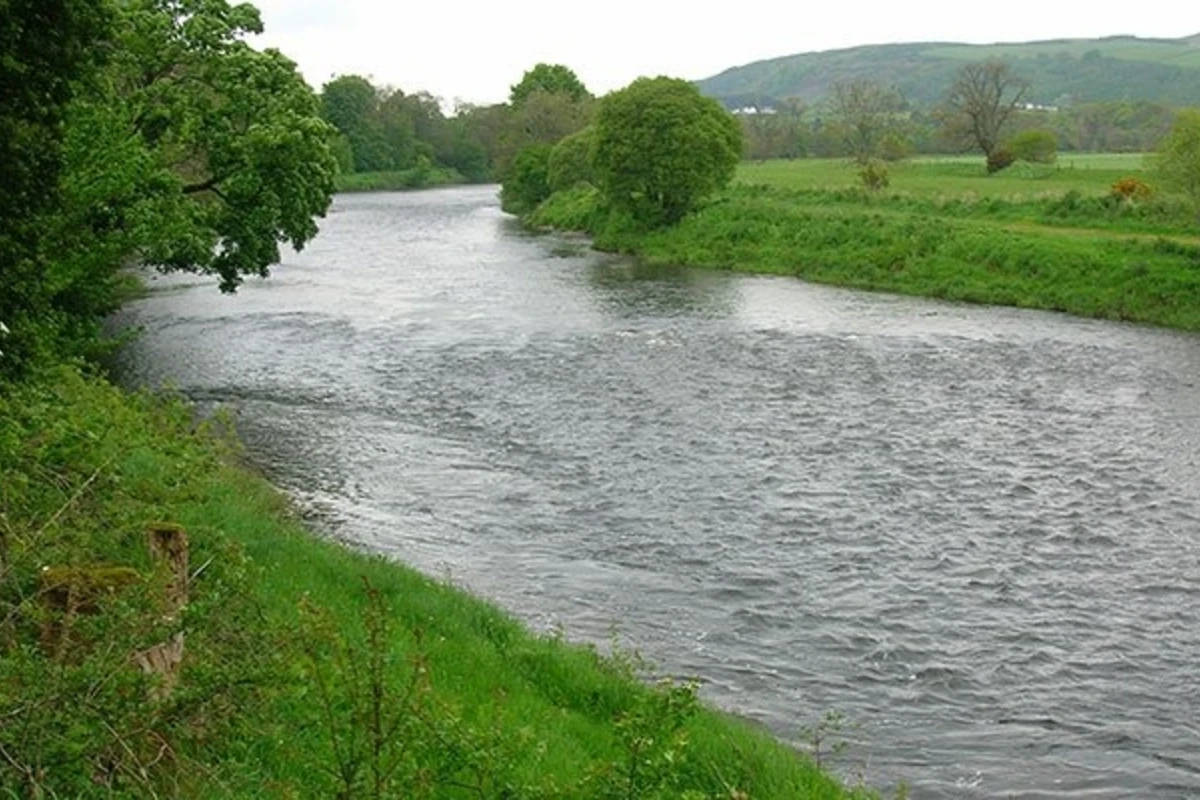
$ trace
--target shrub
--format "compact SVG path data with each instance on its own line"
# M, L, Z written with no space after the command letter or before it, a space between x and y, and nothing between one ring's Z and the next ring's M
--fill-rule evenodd
M1016 157L1013 152L1005 147L1001 147L988 154L986 167L988 174L993 174L1009 167L1016 161Z
M1042 129L1030 129L1014 135L1007 141L1002 149L1011 152L1015 159L1034 163L1051 164L1056 160L1058 143L1057 138L1053 132Z
M889 184L889 179L888 170L885 164L875 160L870 160L858 172L859 177L864 187L869 190L876 191L886 188Z
M502 184L501 197L501 206L507 213L524 214L530 212L551 194L551 190L548 178L548 169L551 147L545 144L533 144L521 150L514 159Z
M1152 188L1145 182L1135 177L1125 177L1112 184L1110 191L1110 195L1115 198L1130 203L1148 200L1153 194Z

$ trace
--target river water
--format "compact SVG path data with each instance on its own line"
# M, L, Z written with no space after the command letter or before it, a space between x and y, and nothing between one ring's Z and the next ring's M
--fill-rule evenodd
M905 780L918 798L1200 798L1200 399L1200 337L1016 309L969 307L813 286L795 280L637 266L568 238L527 236L499 211L492 187L419 193L341 196L306 252L288 255L270 280L248 282L235 297L221 296L209 279L163 278L119 320L146 327L122 360L128 381L174 384L199 402L231 405L254 460L342 537L452 579L502 604L539 629L560 625L578 640L606 641L612 628L668 672L700 676L706 697L793 740L830 709L845 715L843 769L883 788Z

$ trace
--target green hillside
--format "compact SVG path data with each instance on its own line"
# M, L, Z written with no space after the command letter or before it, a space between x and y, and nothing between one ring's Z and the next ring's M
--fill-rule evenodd
M1046 104L1131 100L1145 100L1177 105L1200 105L1200 35L1176 39L1141 39L1130 36L1008 44L974 45L948 43L918 43L862 46L848 49L793 55L735 67L697 83L703 92L733 107L750 104L772 103L784 97L798 97L809 103L822 99L835 82L862 78L897 86L910 101L925 105L939 102L957 69L965 62L1002 57L1032 83L1031 102Z

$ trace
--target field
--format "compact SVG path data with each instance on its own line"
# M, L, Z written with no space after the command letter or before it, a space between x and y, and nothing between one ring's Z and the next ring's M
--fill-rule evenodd
M1018 164L996 175L986 175L980 156L918 158L889 167L891 192L911 193L916 195L949 197L969 194L979 197L1034 199L1076 190L1083 194L1102 195L1107 193L1114 181L1130 176L1148 179L1144 154L1062 154L1055 165ZM742 163L735 178L738 183L763 185L788 189L840 189L860 186L855 167L845 159L800 159Z
M1200 232L1195 211L1184 199L1154 191L1154 177L1138 154L1065 156L1057 165L1020 165L988 177L979 158L921 159L891 167L891 186L878 192L862 189L853 165L841 160L772 161L742 164L732 185L674 227L651 231L631 230L605 214L595 189L579 188L553 195L528 218L533 225L587 231L600 248L632 253L649 262L786 275L854 288L927 296L957 301L1044 309L1200 331ZM1127 198L1113 192L1113 183L1128 176L1147 182L1149 195Z

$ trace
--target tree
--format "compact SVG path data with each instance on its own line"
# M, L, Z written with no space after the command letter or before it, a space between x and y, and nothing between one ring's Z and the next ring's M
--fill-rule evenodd
M515 107L520 106L531 96L538 92L563 95L573 102L579 102L591 97L590 93L572 70L564 65L539 63L524 74L521 81L510 88L510 103Z
M744 139L744 156L749 159L762 160L773 158L795 158L803 156L806 151L807 130L802 116L804 110L801 102L795 100L780 104L773 113L739 114L737 118L741 126Z
M856 80L834 83L829 101L831 108L837 119L848 154L862 167L880 156L884 140L890 136L899 136L900 116L905 103L899 92L868 80Z
M117 252L164 270L183 270L217 275L223 290L232 292L246 275L264 275L280 258L279 245L285 241L299 249L318 232L314 218L323 215L330 202L337 166L329 147L335 131L319 118L317 98L299 75L294 64L275 49L255 50L243 39L263 30L257 9L216 0L128 0L119 4L115 50L102 87L73 103L68 141L69 169L64 181L77 227L60 261L62 271L78 273L101 269L89 251Z
M35 360L38 352L50 349L63 319L56 305L56 290L45 281L47 268L45 230L63 202L58 187L63 164L63 125L71 98L97 67L111 35L111 12L105 0L3 0L0 4L0 288L0 375L15 375Z
M717 101L702 96L688 81L664 77L638 79L625 88L602 98L597 115L593 166L604 196L615 208L628 212L637 223L651 228L676 223L702 199L724 186L732 177L741 154L742 138L738 123Z
M1028 82L1014 74L1006 62L997 60L965 64L959 71L947 94L943 110L944 125L951 137L967 141L990 159L999 147L1005 125L1021 105L1030 90Z
M1161 182L1166 186L1185 195L1200 218L1200 109L1185 109L1179 111L1170 132L1159 145L1152 162Z
M367 79L357 75L342 75L325 84L321 91L321 116L336 128L348 141L353 155L353 167L356 172L392 169L397 166L389 145L389 136L405 143L412 138L411 124L403 114L398 120L393 105L389 106L386 118L381 113L380 93Z

